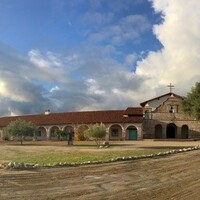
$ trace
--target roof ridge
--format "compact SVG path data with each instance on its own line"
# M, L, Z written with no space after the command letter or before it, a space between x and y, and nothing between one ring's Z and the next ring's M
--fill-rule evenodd
M169 95L169 96L174 95L175 96L183 99L184 97L172 92L169 92L164 94L153 98L145 101L139 104L142 106L148 102L162 97Z

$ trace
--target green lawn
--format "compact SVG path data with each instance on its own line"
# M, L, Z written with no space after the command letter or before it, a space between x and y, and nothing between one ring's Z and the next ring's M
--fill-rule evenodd
M107 161L113 158L135 156L145 155L172 150L168 148L144 149L125 148L125 146L112 146L107 149L98 149L94 146L90 146L88 145L84 147L75 146L71 147L51 146L37 146L31 145L23 146L16 146L2 145L0 148L0 162L8 162L10 161L39 164L43 166L54 165L61 162L72 163L80 163L90 161Z

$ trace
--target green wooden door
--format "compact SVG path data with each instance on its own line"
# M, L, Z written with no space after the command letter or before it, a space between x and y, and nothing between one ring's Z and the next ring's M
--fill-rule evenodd
M137 140L137 130L129 130L129 140Z

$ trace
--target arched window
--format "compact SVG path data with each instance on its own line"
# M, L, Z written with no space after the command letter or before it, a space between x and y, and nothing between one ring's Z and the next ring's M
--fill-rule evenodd
M186 139L189 138L189 129L187 125L183 125L181 129L181 135L182 139Z
M57 139L56 132L56 130L59 130L59 127L55 126L53 126L52 128L51 126L50 133L50 139L55 139L53 140Z
M109 134L110 140L118 140L122 139L122 129L120 125L112 125L109 129Z
M167 127L166 134L166 138L176 138L177 128L177 126L175 124L171 123L172 124L168 124Z
M161 140L162 136L162 126L159 124L158 123L155 127L155 137L156 139L160 138Z
M137 128L134 126L129 126L126 130L126 139L131 140L137 140L138 138Z
M47 132L45 128L43 127L39 127L38 129L38 133L36 135L37 139L42 140L46 140L47 138Z

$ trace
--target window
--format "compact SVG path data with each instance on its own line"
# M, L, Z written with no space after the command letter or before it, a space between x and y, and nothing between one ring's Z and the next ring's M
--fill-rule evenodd
M114 137L118 137L119 135L118 129L112 129L111 136Z
M173 113L178 112L178 106L176 105L168 105L168 112Z
M174 107L172 106L170 106L169 112L172 113L174 113Z

